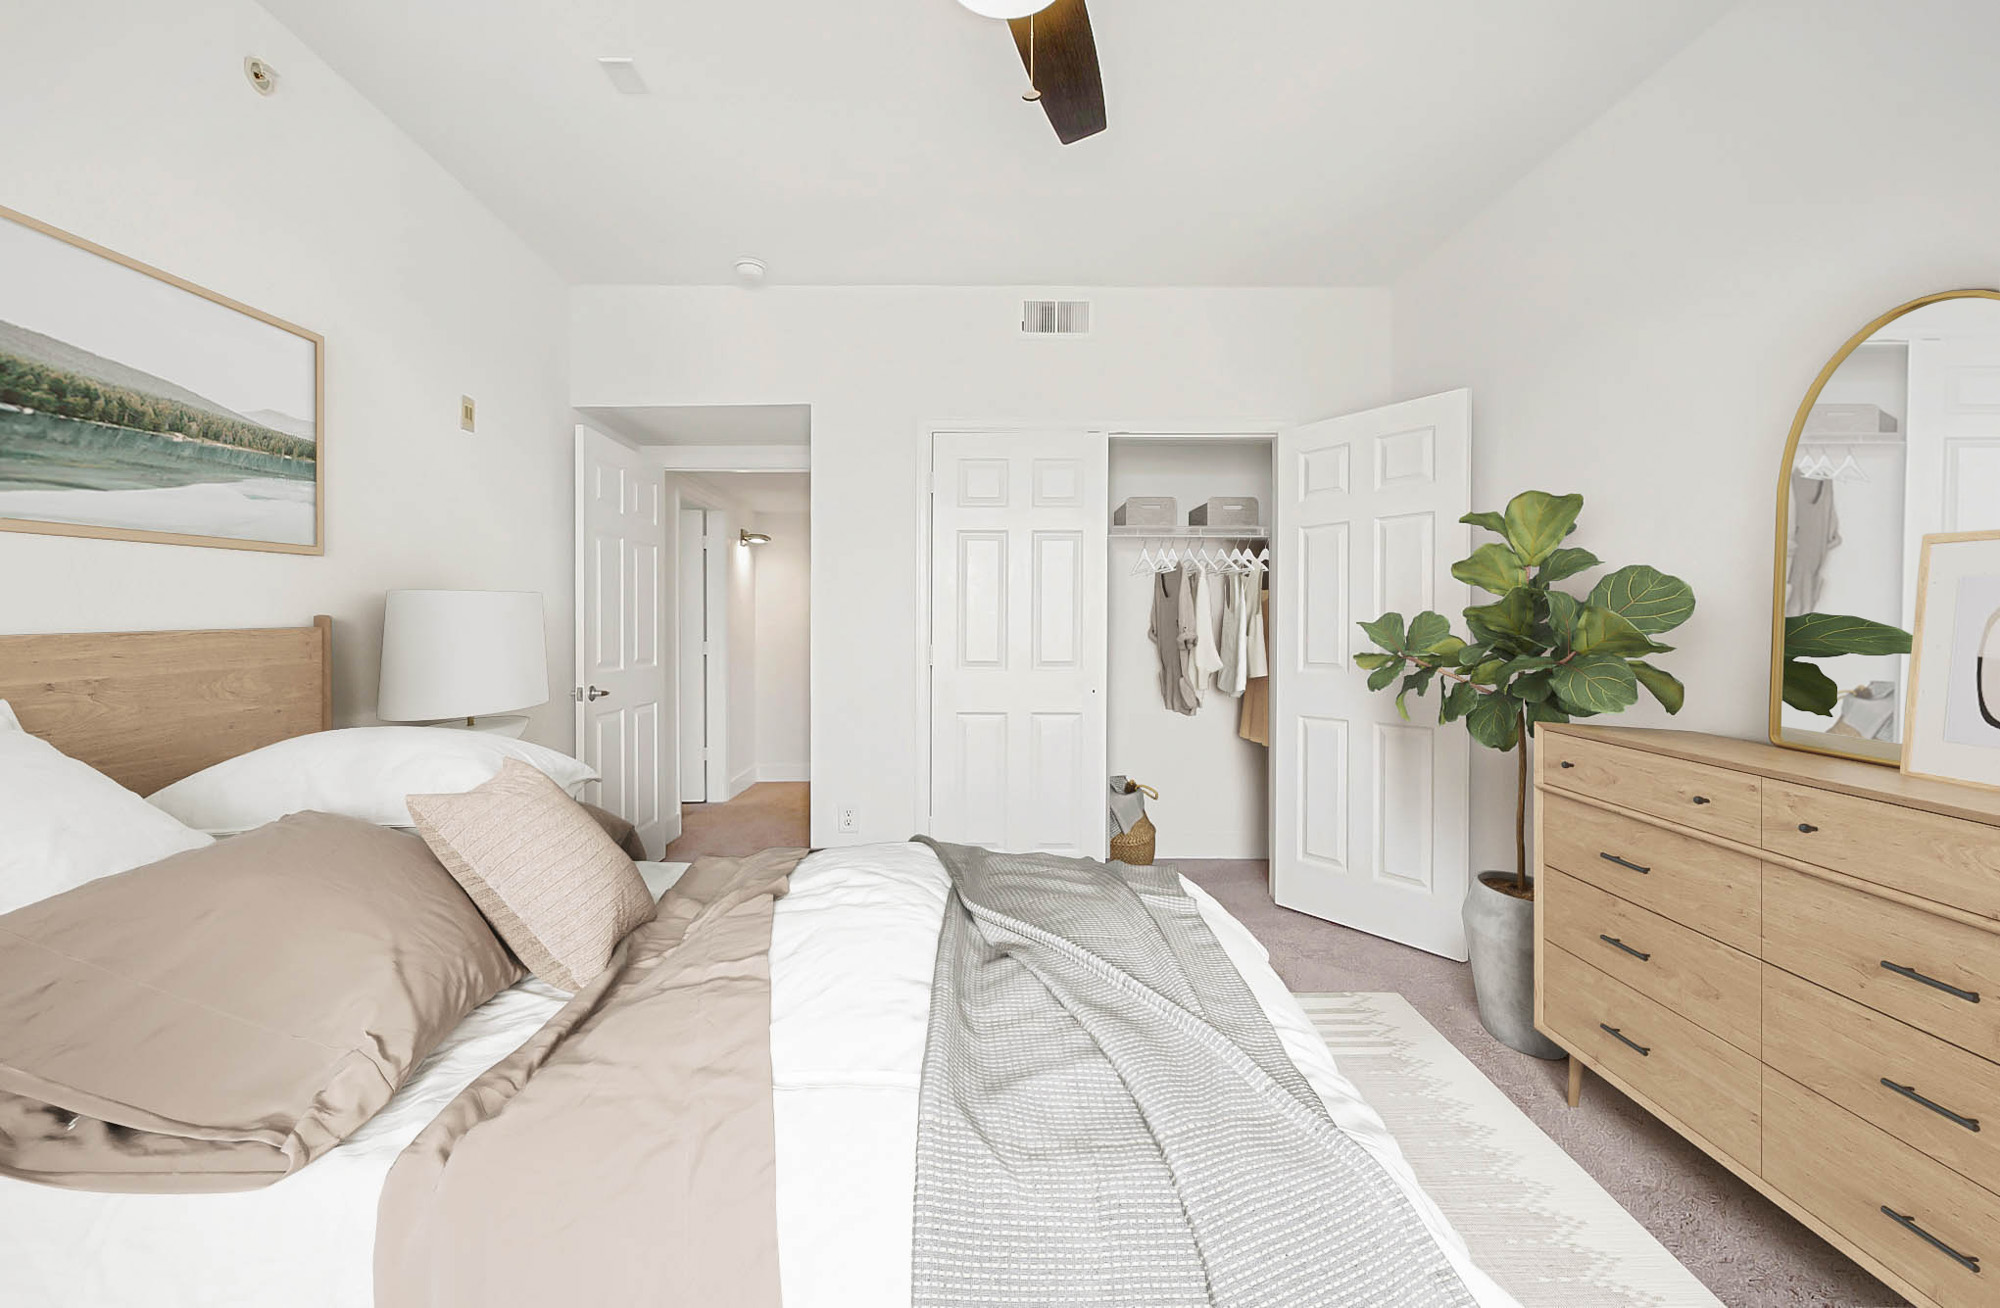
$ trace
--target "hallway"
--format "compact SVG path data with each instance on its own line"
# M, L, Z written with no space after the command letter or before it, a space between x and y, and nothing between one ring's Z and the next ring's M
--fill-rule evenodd
M668 845L661 861L690 862L705 855L746 855L770 848L805 847L809 844L809 782L765 782L753 784L732 800L718 804L691 803L682 805L683 827L681 835Z

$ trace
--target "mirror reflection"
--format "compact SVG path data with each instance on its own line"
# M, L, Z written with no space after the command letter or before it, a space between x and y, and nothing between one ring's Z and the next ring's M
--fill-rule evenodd
M1852 349L1809 404L1786 470L1788 488L1781 604L1785 631L1773 732L1780 742L1893 761L1898 755L1923 535L2000 528L2000 299L1971 294L1923 305L1886 324Z

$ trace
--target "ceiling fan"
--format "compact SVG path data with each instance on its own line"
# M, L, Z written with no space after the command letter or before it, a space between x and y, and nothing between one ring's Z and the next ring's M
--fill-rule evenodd
M1094 39L1085 0L959 0L966 8L982 16L1007 20L1030 83L1022 99L1041 104L1060 141L1067 145L1104 131L1107 125L1102 81Z

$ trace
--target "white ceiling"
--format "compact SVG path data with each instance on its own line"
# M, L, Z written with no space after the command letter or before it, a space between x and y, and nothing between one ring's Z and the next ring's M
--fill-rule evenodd
M1423 254L1692 39L1732 0L1090 0L1111 120L1108 133L1062 148L1037 110L1018 99L1024 78L1005 25L975 17L953 0L340 0L262 1L574 282L720 283L742 253L766 259L774 282L851 284L1224 285L1380 285ZM595 63L600 55L633 55L651 94L619 95Z
M810 444L811 405L722 405L580 406L579 410L631 442L642 445L747 446L802 446Z
M810 474L803 472L759 472L755 473L696 473L699 481L712 485L756 514L810 514Z

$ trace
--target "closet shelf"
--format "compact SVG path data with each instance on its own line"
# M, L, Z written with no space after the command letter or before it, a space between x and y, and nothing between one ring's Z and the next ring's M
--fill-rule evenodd
M1126 525L1114 525L1109 528L1110 536L1166 541L1177 540L1269 540L1269 531L1264 527L1196 526L1153 527Z

